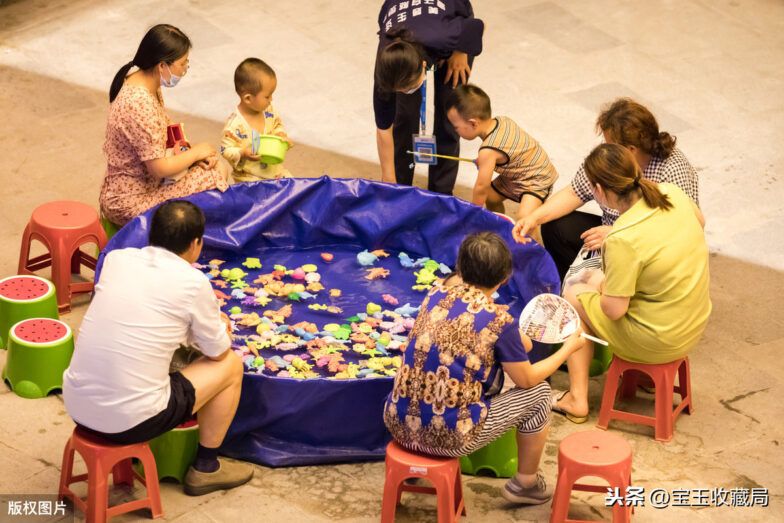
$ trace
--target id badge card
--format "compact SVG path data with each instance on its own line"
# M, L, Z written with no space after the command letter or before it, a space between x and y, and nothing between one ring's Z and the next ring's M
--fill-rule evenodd
M438 158L434 156L428 156L437 154L436 142L435 135L415 134L413 137L414 162L429 165L437 165ZM417 154L420 153L427 153L427 155L423 154Z
M419 120L419 134L413 135L413 140L414 162L427 165L437 165L438 158L434 156L429 156L437 154L436 139L433 133L433 124L427 125L427 123L433 121L434 101L433 97L434 93L433 89L428 89L428 85L432 86L434 82L434 72L432 66L426 70L426 77L421 87L421 96ZM428 153L426 155L416 153Z

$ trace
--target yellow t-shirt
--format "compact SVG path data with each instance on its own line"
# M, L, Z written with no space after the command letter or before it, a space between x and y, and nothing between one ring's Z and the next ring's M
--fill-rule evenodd
M615 321L609 319L601 310L598 292L581 293L579 298L598 334L612 344L614 352L624 359L646 363L664 363L683 357L696 345L705 329L712 308L709 296L709 253L703 230L695 215L693 203L677 185L659 184L659 190L668 196L674 207L666 211L649 207L642 199L619 217L603 243L603 266L605 274L604 293L609 296L630 297L629 309L623 317Z
M224 126L220 149L223 156L233 167L232 176L236 182L244 182L292 177L290 173L280 164L272 165L246 159L241 156L241 151L251 144L253 128L242 115L239 110L235 110L228 118ZM271 134L287 136L281 120L271 103L265 111L265 128L257 131L261 134Z

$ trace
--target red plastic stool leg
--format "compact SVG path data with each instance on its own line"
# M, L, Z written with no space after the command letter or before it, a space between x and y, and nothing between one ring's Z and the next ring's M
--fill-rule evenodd
M86 462L88 471L87 479L88 487L86 518L87 523L103 523L107 521L108 498L108 477L109 471L104 468L102 460L93 456L83 456Z
M58 496L61 501L67 493L68 487L72 481L73 473L74 450L71 437L69 438L64 449L61 470L60 484L58 490Z
M145 455L139 456L141 462L144 469L145 477L144 481L147 491L147 495L149 499L151 513L153 518L163 517L162 501L161 502L157 468L152 452L147 446L147 451Z
M402 494L401 484L403 480L399 475L388 457L386 463L386 471L382 504L381 523L393 523L395 519L396 508L400 501Z
M456 519L456 504L455 493L452 485L448 482L443 481L443 478L440 478L434 482L435 484L437 499L437 507L438 523L454 523Z
M625 399L630 399L635 398L638 384L638 380L642 372L631 369L625 371L622 375L622 382L621 397Z
M596 427L607 430L611 417L611 412L614 406L616 396L618 387L618 382L621 374L619 365L617 359L614 358L608 371L603 391L602 401L599 415Z
M130 459L125 459L115 464L112 470L113 484L116 486L124 484L133 487L134 483L134 472L132 468L132 463Z
M690 366L688 358L684 358L678 370L678 391L681 397L681 401L686 403L683 409L683 411L690 415L694 413L694 407L692 397L690 379Z
M655 440L660 441L667 442L671 440L673 436L673 402L675 369L671 367L669 368L662 368L660 373L655 378L656 385L655 394Z
M31 241L30 230L30 225L29 223L25 228L22 239L20 250L18 269L18 274L26 274L26 270L27 262L29 258L29 254Z
M566 469L559 467L557 482L551 504L551 510L550 523L560 523L566 521L570 505L572 487L575 480Z
M461 470L458 465L456 472L456 476L455 491L456 494L455 499L456 502L455 511L456 514L459 510L461 515L466 516L467 514L465 505L465 501L463 496L462 481Z

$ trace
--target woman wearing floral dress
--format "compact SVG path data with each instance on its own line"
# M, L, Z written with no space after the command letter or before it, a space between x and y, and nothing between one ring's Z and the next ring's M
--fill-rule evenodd
M164 108L160 86L174 87L187 72L191 43L187 36L174 26L159 24L150 29L142 40L133 60L120 69L113 80L110 91L110 104L104 150L108 164L100 195L100 205L103 215L114 224L123 225L148 209L164 201L211 189L226 191L228 170L219 161L215 149L207 143L199 143L174 156L166 156L167 128L171 122ZM133 67L139 68L135 72L128 74Z

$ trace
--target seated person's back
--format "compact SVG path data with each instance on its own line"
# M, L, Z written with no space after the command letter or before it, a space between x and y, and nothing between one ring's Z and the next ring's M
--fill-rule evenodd
M80 328L73 360L64 377L67 393L64 398L68 411L76 421L97 430L110 433L123 431L161 411L168 401L169 367L174 351L183 343L194 344L208 356L217 356L226 350L228 340L222 324L204 321L215 314L212 288L204 275L175 254L161 247L148 246L141 249L131 248L114 250L106 256L94 298ZM195 339L187 339L191 328Z

